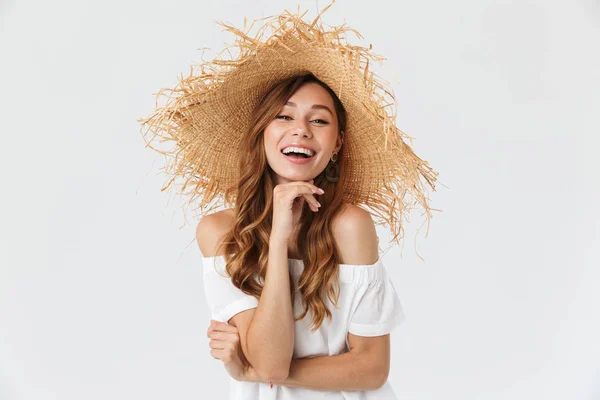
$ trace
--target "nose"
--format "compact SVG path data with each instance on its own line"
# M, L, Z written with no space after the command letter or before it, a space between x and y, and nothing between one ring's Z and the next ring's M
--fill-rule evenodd
M312 132L310 130L309 126L306 122L301 119L298 119L295 123L292 134L297 135L302 135L306 137L310 137L312 136Z

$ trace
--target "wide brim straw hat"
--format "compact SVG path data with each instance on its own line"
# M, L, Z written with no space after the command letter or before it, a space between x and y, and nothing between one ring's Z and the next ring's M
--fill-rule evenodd
M242 138L247 130L256 104L271 86L283 79L309 71L334 90L347 112L347 123L341 155L344 160L343 200L348 203L364 206L374 217L375 224L388 225L396 242L403 236L403 221L414 207L420 205L425 211L428 223L431 217L425 182L435 191L437 175L424 160L420 159L403 139L413 140L396 126L396 101L390 85L371 70L372 64L386 59L367 48L350 44L345 37L346 32L352 32L361 39L360 33L346 25L325 28L321 22L322 14L334 4L334 0L312 20L302 20L306 12L294 14L286 10L280 15L257 19L248 28L245 17L243 31L223 22L216 22L237 37L235 43L224 48L215 59L191 66L189 76L180 78L177 87L160 89L156 96L156 106L152 116L140 120L146 145L166 156L166 171L170 176L162 191L166 190L176 179L183 180L179 193L189 197L187 203L194 203L202 216L223 205L225 191L238 183L240 174L238 160L244 153ZM159 149L151 145L154 138L173 143L169 149ZM158 106L160 96L167 97L166 104ZM254 36L250 32L257 22L259 26Z

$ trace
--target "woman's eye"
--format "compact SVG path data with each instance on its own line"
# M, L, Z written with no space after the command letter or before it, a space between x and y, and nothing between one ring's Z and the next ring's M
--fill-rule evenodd
M292 119L291 117L283 115L279 115L275 117L279 119L283 119L287 118ZM319 124L328 124L328 122L324 120L320 119L317 119L312 121L316 121L314 122L320 121Z

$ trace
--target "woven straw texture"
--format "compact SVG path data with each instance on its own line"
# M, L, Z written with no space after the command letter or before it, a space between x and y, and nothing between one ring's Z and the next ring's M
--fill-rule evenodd
M236 186L239 179L238 158L244 154L241 144L242 135L247 131L253 109L264 93L279 80L305 72L311 72L334 90L347 111L347 124L341 156L346 158L345 167L340 173L345 174L344 201L363 206L373 214L376 224L388 225L397 243L402 236L402 221L416 205L424 208L428 223L432 215L424 182L434 190L438 174L424 160L420 159L403 139L413 140L396 126L396 101L390 85L371 70L372 62L381 63L385 58L375 54L368 48L349 44L345 33L351 32L361 39L360 33L344 24L338 27L324 27L320 19L332 2L312 20L304 21L305 12L294 14L286 10L280 15L257 19L248 28L246 18L242 30L221 22L217 23L236 36L234 44L226 46L215 59L191 66L189 77L180 78L176 88L163 88L157 93L155 110L150 117L139 120L146 145L166 156L166 170L170 177L162 190L167 189L177 178L182 180L180 194L188 196L188 203L195 203L202 216L222 205L222 195L228 187ZM168 149L160 149L152 145L154 139L173 143ZM250 33L257 22L260 26L254 36ZM168 99L164 105L158 106L160 97Z

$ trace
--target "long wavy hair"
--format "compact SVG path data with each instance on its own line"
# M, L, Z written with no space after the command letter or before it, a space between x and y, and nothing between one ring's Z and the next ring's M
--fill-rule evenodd
M274 182L272 178L274 172L268 164L264 148L264 129L275 118L292 95L305 83L314 82L326 89L332 97L338 121L338 134L346 130L346 112L340 100L330 87L309 72L277 82L260 100L253 113L253 119L243 140L244 151L239 158L240 178L238 185L225 192L225 196L230 197L235 190L235 222L218 247L225 245L226 270L234 285L245 293L258 299L261 295L267 269L270 236L272 224ZM322 206L317 213L311 211L306 200L303 204L297 230L296 247L302 251L303 270L296 288L290 275L290 282L292 305L295 291L300 291L304 311L295 320L303 319L310 309L312 316L312 330L318 329L326 315L330 320L332 316L323 299L325 293L336 309L340 290L338 278L339 261L338 250L332 234L332 222L343 206L341 189L344 185L343 145L337 158L340 174L338 182L332 184L325 179L325 169L314 180L314 184L324 189L325 193L318 198Z

